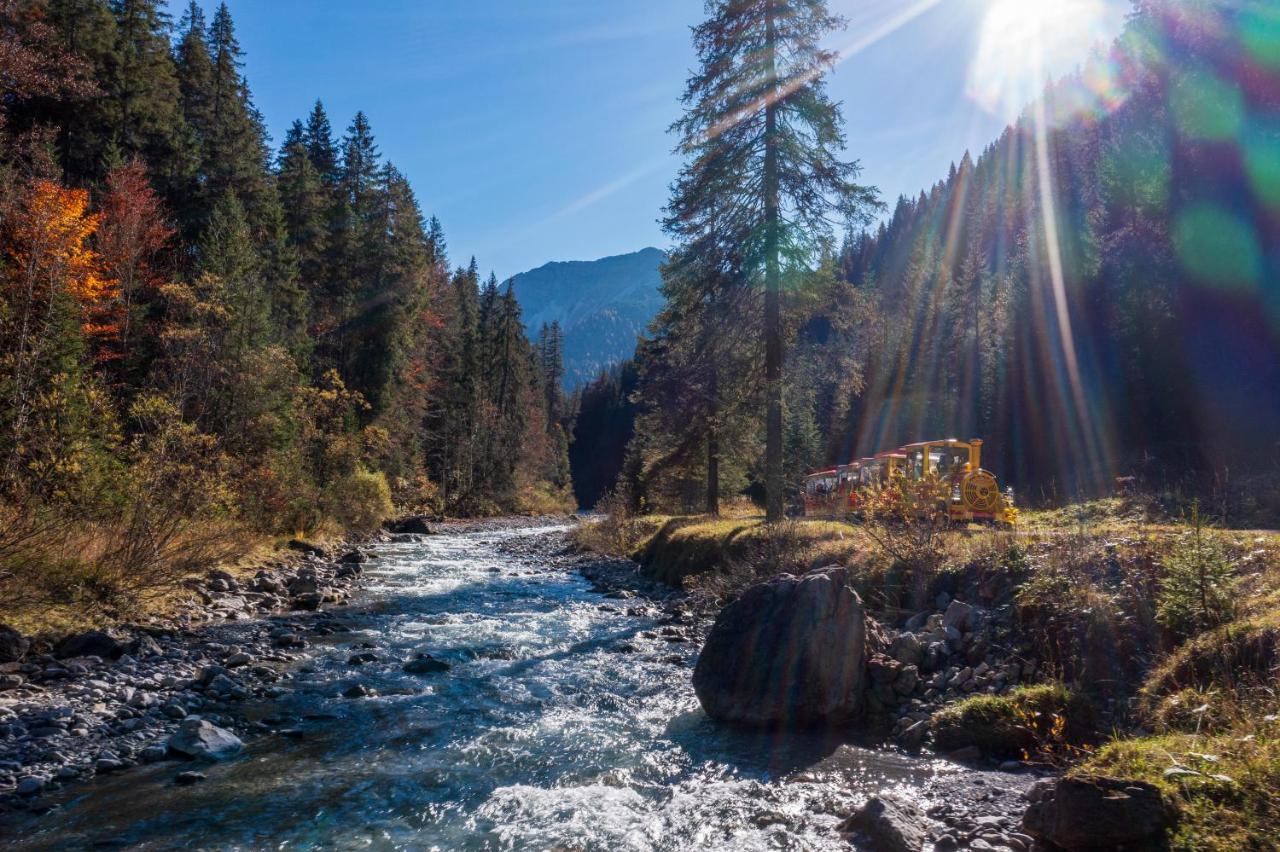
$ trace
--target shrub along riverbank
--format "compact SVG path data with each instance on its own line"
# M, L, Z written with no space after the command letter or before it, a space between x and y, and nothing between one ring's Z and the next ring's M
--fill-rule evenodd
M1167 839L1177 849L1275 848L1272 828L1280 818L1275 791L1280 789L1280 697L1280 535L1271 531L1214 529L1191 512L1184 518L1170 518L1138 500L1111 499L1025 516L1016 533L985 529L927 530L802 519L766 527L758 517L609 517L584 526L577 534L579 545L631 556L647 575L687 589L717 608L768 577L838 564L852 568L857 589L884 635L870 656L867 727L878 728L909 749L927 744L944 753L999 762L1012 759L1065 770L1071 777L1114 776L1150 783L1180 814Z

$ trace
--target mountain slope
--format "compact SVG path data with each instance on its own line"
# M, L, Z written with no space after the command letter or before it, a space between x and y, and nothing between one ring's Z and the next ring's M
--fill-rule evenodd
M560 322L564 337L565 384L571 387L588 381L608 366L631 357L637 338L662 305L659 268L666 254L657 248L646 248L638 252L591 261L552 262L509 279L521 305L531 338L536 337L543 323Z

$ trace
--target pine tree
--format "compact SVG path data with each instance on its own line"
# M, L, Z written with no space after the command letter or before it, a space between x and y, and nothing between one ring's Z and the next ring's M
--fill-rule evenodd
M331 185L336 184L340 175L337 149L334 141L330 123L321 101L317 99L309 116L301 139L314 169L324 183Z
M170 20L155 0L114 0L117 65L109 76L108 89L112 125L116 131L113 140L123 161L139 157L149 164L151 174L167 198L176 198L189 189L194 167L190 138L183 114L181 93L175 65L170 50Z
M197 98L207 105L207 125L201 129L198 140L201 148L202 170L206 188L211 198L219 199L228 192L234 193L244 208L251 226L256 230L262 227L264 218L269 218L266 135L260 115L253 106L247 84L241 76L242 51L235 35L234 24L226 4L221 2L207 31L206 48L211 66L209 88Z
M825 0L716 0L709 4L710 18L693 31L701 68L690 78L684 97L687 113L675 124L687 162L675 184L665 224L668 231L684 241L713 240L715 246L733 246L740 255L743 274L764 282L763 320L766 414L765 486L768 520L780 520L784 510L782 391L783 334L781 301L783 276L810 263L830 229L828 215L836 209L848 216L861 215L874 200L874 192L854 184L858 165L838 159L844 143L838 107L825 95L822 78L835 59L819 42L842 22L827 11Z
M263 262L254 244L244 209L235 195L228 191L214 208L200 247L199 273L217 278L225 289L225 296L229 317L229 356L240 359L247 351L267 345L272 339L271 302L263 280Z
M105 176L107 152L114 135L111 111L105 98L95 98L84 102L54 102L47 118L61 128L59 147L65 182L71 185L93 184ZM58 43L66 52L82 61L94 79L104 81L122 64L117 37L115 17L107 0L50 0L46 12L48 24L56 31Z

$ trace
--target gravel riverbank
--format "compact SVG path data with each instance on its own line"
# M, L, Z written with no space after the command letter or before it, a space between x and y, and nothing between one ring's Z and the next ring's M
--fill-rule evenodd
M93 631L69 636L19 661L0 665L0 811L42 809L47 794L100 774L120 772L138 764L163 760L170 754L169 740L186 719L201 719L244 738L271 729L267 723L245 719L237 709L246 699L268 697L286 688L278 684L281 671L305 655L310 639L334 631L336 618L321 608L348 600L358 587L366 555L359 548L345 547L331 551L311 546L294 560L273 562L245 575L216 570L188 585L193 594L173 612L142 627Z

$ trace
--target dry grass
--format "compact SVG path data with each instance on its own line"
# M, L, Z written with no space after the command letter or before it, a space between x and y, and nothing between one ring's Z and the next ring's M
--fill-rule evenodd
M27 633L54 633L132 619L165 611L183 595L183 581L212 567L240 559L264 541L231 521L188 523L176 519L134 518L130 522L81 520L66 518L43 519L38 533L24 536L19 546L9 548L0 564L0 618Z

